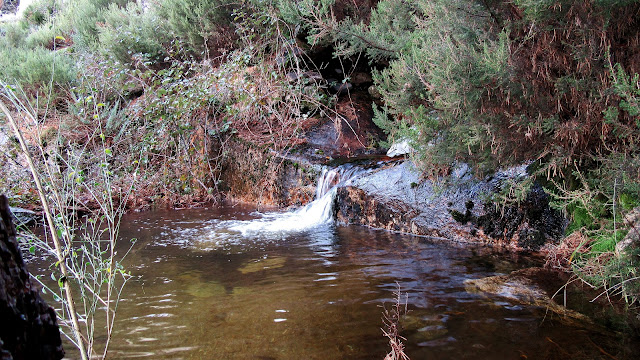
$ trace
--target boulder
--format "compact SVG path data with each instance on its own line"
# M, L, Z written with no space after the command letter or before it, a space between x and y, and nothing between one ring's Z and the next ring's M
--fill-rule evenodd
M351 81L354 85L358 86L362 86L367 85L373 83L373 81L372 77L369 73L363 72L356 72L351 75Z
M461 178L451 178L451 183L446 185L423 179L420 174L410 161L398 161L385 165L354 181L352 186L338 189L337 196L337 222L345 224L355 224L394 231L438 238L461 242L482 242L486 240L471 223L458 223L448 210L453 209L463 212L467 210L466 203L479 199L481 188L464 170L456 172Z
M324 163L336 159L351 159L375 155L379 155L383 153L376 145L385 138L383 131L377 127L372 120L373 114L370 98L359 92L354 92L350 96L338 100L336 107L336 113L332 119L324 118L306 132L305 137L306 143L298 152L312 163Z
M483 243L537 251L546 243L558 241L562 236L566 222L562 214L550 208L548 198L540 186L535 186L525 202L517 206L508 207L503 214L489 199L491 194L499 190L506 179L519 179L527 176L525 165L501 171L491 177L480 180L476 179L468 165L462 163L455 165L447 175L436 180L424 179L410 160L389 163L354 181L352 186L339 189L337 193L337 219L339 223L361 225L400 232L446 239L450 241Z
M0 329L0 359L60 359L64 356L59 329L57 324L55 311L41 298L37 287L33 284L20 252L16 238L16 232L9 209L8 202L4 195L0 195L0 318L2 322Z

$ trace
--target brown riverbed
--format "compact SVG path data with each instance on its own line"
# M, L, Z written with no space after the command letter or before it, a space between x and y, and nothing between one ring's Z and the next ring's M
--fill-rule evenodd
M249 219L258 216L246 207L157 212L130 214L123 219L121 235L125 238L138 238L125 262L134 277L126 286L118 311L117 329L110 350L112 359L383 359L387 351L387 341L382 334L382 306L391 306L396 283L408 297L408 313L401 322L408 356L414 359L631 359L639 355L630 335L598 325L578 322L568 323L540 307L481 292L468 292L465 280L504 274L537 264L537 260L525 256L482 248L455 247L423 238L399 235L357 227L324 226L298 233L262 234L247 237L230 230L231 220Z

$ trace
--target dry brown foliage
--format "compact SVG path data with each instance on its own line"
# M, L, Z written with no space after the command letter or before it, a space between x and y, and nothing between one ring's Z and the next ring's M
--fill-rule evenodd
M384 360L409 360L409 358L404 351L405 347L402 341L404 338L399 335L400 331L400 318L407 313L407 299L402 300L402 294L399 283L397 285L397 289L393 292L395 301L391 308L391 309L384 308L383 317L384 328L382 329L384 336L388 338L391 351L385 356Z
M635 118L622 111L617 122L608 122L603 120L603 111L619 103L620 97L611 91L612 83L610 69L612 64L620 64L626 72L632 74L640 72L640 3L603 9L590 1L558 1L551 9L555 14L542 21L523 20L523 10L511 4L502 9L502 16L510 21L511 54L510 64L515 70L509 85L488 91L483 101L481 112L502 123L492 126L494 144L502 150L494 152L497 156L512 160L547 157L550 171L559 171L577 161L637 146Z
M571 264L575 255L588 253L589 244L593 241L578 230L562 240L558 245L554 245L549 248L546 259L545 267L569 272L571 269Z

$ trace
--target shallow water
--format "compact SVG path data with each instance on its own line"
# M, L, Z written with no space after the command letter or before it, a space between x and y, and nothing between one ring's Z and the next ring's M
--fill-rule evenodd
M187 210L129 214L123 218L121 235L124 239L137 238L124 265L134 276L127 284L118 308L116 330L111 343L109 357L115 359L383 359L388 351L388 343L381 330L384 307L391 309L397 285L407 297L409 313L401 319L403 341L410 359L638 359L638 345L627 337L598 325L569 323L539 307L525 306L497 296L466 292L464 280L509 273L516 269L533 265L538 261L521 255L503 253L489 248L458 247L426 239L357 227L326 224L301 232L243 232L230 229L249 224L245 221L260 217L259 224L274 216L257 214L250 208L238 206L203 210ZM68 358L75 358L73 349L67 344Z
M138 239L124 263L135 276L126 286L118 311L116 328L109 357L119 359L384 359L389 344L382 334L382 305L390 308L397 285L408 298L409 313L401 321L407 354L413 359L527 359L608 358L603 352L626 359L629 353L624 341L611 332L587 324L569 326L540 308L523 306L498 297L466 292L463 280L500 274L531 265L531 259L482 249L460 248L415 237L404 236L358 227L338 227L327 225L299 233L265 233L244 236L227 228L239 221L257 217L248 207L144 213L127 215L123 220L121 236Z

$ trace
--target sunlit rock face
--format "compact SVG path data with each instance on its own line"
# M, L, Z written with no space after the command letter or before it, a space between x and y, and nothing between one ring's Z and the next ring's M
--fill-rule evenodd
M393 143L387 152L386 155L390 157L397 157L407 155L412 153L415 151L411 145L409 139L401 139L403 140Z
M503 209L506 215L490 199L492 194L500 190L504 180L526 177L525 166L502 171L481 180L475 178L467 165L459 164L445 177L436 181L422 178L420 172L407 161L391 164L358 179L351 186L338 189L336 215L339 223L362 225L406 233L443 238L451 241L485 243L519 249L538 250L546 243L559 241L567 224L562 214L550 208L548 197L539 186L534 186L521 204Z

